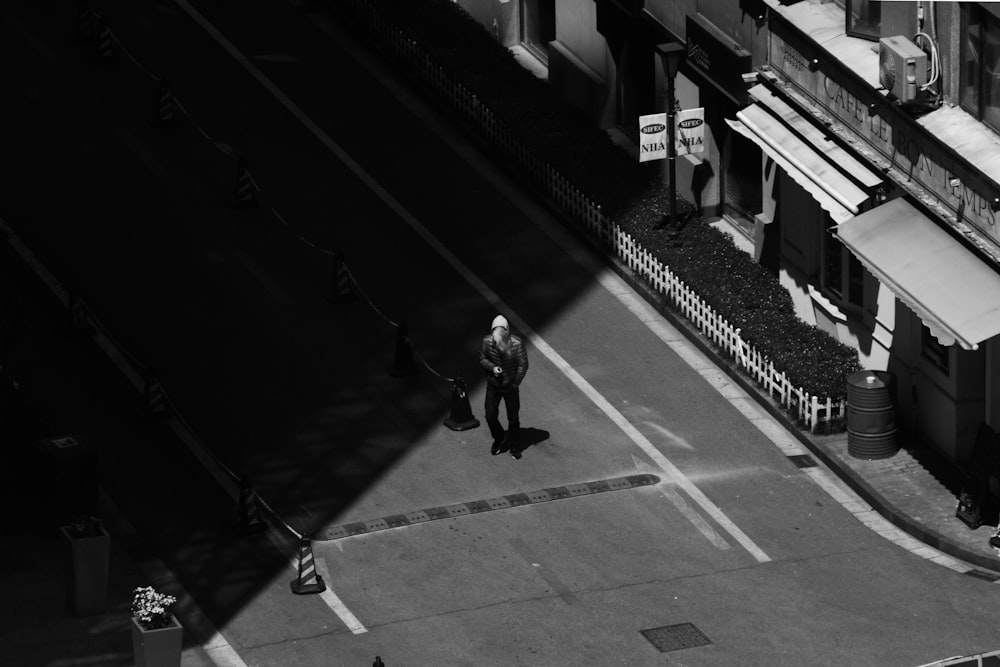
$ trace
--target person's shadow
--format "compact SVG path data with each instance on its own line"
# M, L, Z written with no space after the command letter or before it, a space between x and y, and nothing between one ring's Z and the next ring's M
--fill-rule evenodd
M550 435L548 431L531 427L521 427L519 432L520 452L524 452L531 447L540 443L548 439Z

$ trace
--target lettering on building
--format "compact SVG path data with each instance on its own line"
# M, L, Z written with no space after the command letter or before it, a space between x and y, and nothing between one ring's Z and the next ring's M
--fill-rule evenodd
M804 65L806 59L772 32L771 65L784 74L790 82L839 120L859 138L886 158L910 180L919 184L955 213L958 218L969 222L991 238L996 243L1000 243L1000 230L995 229L997 213L991 210L989 200L978 191L968 186L948 165L956 161L938 150L918 133L911 133L908 128L893 125L879 114L868 115L868 105L881 97L873 93L870 102L860 98L820 71L810 73Z
M705 48L689 40L687 44L687 59L708 72L711 68L711 59L709 54Z

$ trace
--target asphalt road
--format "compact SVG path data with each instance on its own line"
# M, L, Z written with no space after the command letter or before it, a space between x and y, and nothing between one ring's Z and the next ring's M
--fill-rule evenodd
M110 493L248 665L361 665L380 653L388 665L916 665L939 657L995 649L996 589L900 549L857 522L727 400L724 379L708 383L696 355L679 356L664 340L683 341L651 311L639 317L627 306L635 300L583 245L380 61L330 16L274 2L94 2L118 39L115 64L94 64L94 45L75 43L76 3L16 1L0 23L3 68L2 139L5 167L0 214L61 282L75 286L131 363L153 366L178 413L226 468L251 477L258 492L295 531L322 536L338 526L421 510L636 474L657 475L661 484L482 512L313 544L328 585L361 626L352 630L324 599L288 593L290 541L231 536L231 498L166 428L141 421L137 394L88 342L80 342L73 359L19 359L27 394L54 428L84 430L101 443L102 477ZM522 424L536 436L521 461L489 456L486 426L458 433L444 428L454 374L469 378L473 411L482 419L483 388L476 362L477 343L500 308L528 340L531 368L523 389ZM639 631L691 622L711 643L661 654ZM353 304L328 304L335 248L340 248L366 296ZM398 322L406 322L415 351L427 365L416 378L389 377ZM150 127L161 73L187 113L176 128ZM259 192L256 208L234 209L238 154L244 154ZM58 377L57 369L80 368L72 383Z

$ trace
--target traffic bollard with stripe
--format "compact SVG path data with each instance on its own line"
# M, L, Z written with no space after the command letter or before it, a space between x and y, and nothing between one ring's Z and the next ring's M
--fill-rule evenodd
M321 576L317 572L310 541L307 537L302 537L300 541L298 571L298 577L290 583L292 592L299 595L321 593L327 589Z

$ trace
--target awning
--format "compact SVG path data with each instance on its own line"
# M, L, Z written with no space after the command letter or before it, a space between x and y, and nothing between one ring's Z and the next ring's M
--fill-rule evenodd
M831 137L762 85L750 88L749 93L757 102L739 111L735 120L725 119L730 127L753 142L787 172L790 177L811 194L839 225L850 219L859 212L861 204L869 199L872 189L884 181L882 177L870 167L859 161L833 141Z
M874 276L921 318L934 336L944 345L957 343L966 349L977 349L978 344L1000 333L1000 275L944 230L903 199L896 199L879 206L837 227L836 235Z

